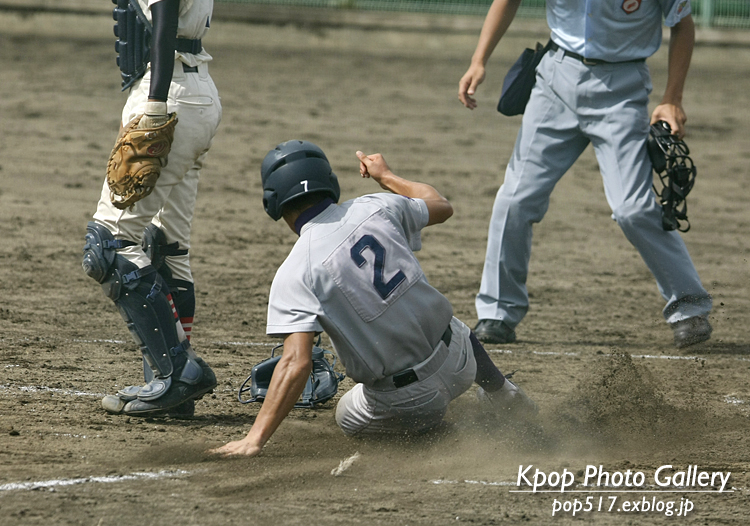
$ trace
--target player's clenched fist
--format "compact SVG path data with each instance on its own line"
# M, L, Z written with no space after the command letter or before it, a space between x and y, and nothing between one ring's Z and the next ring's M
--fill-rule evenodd
M360 162L360 173L363 178L371 177L385 189L392 190L383 184L382 178L394 175L382 155L378 153L376 154L366 155L361 151L357 151L356 154Z

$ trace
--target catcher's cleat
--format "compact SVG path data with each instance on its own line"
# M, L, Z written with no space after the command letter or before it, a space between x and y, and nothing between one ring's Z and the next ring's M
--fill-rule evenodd
M190 418L194 416L195 410L195 404L194 400L189 400L173 408L159 413L152 413L144 416L154 417L157 416L164 416L174 418ZM124 407L128 402L115 395L107 395L102 401L103 407L109 412L117 414L121 414Z
M516 418L531 417L538 413L538 405L526 395L522 389L506 377L505 382L500 390L493 392L487 392L483 388L479 387L477 391L477 398L483 411L488 413L492 413L498 416L505 416Z
M130 416L192 416L194 405L190 409L190 403L213 391L217 384L215 375L211 369L200 357L195 359L200 366L202 374L200 380L194 384L189 384L179 380L173 381L167 391L157 398L146 400L139 398L139 394L149 386L130 386L121 390L115 395L107 395L102 400L102 407L107 411L114 414L124 414Z
M670 324L674 332L674 343L677 348L683 348L708 340L711 336L712 328L708 320L707 316L695 316Z
M474 328L474 332L477 339L484 343L501 344L512 343L516 341L516 335L514 329L501 320L485 319L481 319Z
M189 418L194 416L195 410L195 401L191 399L167 411L167 416L175 418Z

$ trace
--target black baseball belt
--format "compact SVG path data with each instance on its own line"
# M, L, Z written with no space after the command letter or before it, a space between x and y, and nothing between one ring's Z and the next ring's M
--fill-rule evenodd
M202 51L203 47L202 44L201 39L190 39L179 37L176 40L176 51L183 53L198 54Z
M579 54L566 50L558 45L553 41L552 41L549 46L551 50L556 51L562 49L564 53L564 56L573 58L581 62L586 65L620 64L631 63L644 62L645 58L627 60L625 61L613 62L596 59L586 58Z
M449 324L441 337L441 341L446 344L443 346L438 345L431 355L425 360L418 365L377 381L372 385L373 389L386 391L395 388L401 388L423 379L427 378L436 372L443 364L448 354L448 348L452 339L452 330Z
M176 45L175 47L176 51L183 53L198 54L203 50L201 39L190 39L178 37L176 41ZM183 62L183 72L188 73L198 73L198 66L189 66Z

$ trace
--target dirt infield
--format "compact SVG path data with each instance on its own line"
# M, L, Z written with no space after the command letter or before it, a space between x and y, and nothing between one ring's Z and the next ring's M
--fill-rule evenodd
M105 17L17 16L0 12L0 119L4 133L0 148L0 521L3 525L224 524L435 524L566 523L581 519L600 524L746 524L750 508L750 387L749 172L750 100L750 47L698 46L685 95L689 129L688 142L700 174L688 201L692 229L684 236L701 277L715 300L712 341L678 352L660 312L663 304L649 271L610 218L594 156L590 148L558 186L545 220L536 227L529 284L532 306L513 346L490 347L492 358L540 403L540 423L519 428L486 421L478 412L473 389L452 404L443 427L430 435L406 440L364 441L345 438L333 421L334 402L315 410L295 410L258 458L221 460L206 455L204 450L245 435L259 407L237 403L237 389L255 363L268 356L274 342L264 335L266 301L273 274L296 240L284 225L271 222L262 210L259 168L264 152L283 140L305 137L328 152L346 199L378 189L358 176L355 151L382 152L398 174L432 183L454 202L456 214L447 224L426 230L420 258L429 280L453 302L456 315L471 326L477 321L472 302L479 285L489 214L520 121L494 112L503 74L523 47L533 44L534 34L511 34L495 54L475 112L462 108L455 94L477 38L472 34L286 27L215 22L204 45L215 58L210 69L222 96L225 116L204 170L196 213L192 254L198 304L193 343L220 377L216 392L200 401L191 420L110 417L99 408L100 397L139 380L140 356L114 306L79 268L85 225L93 213L124 100L114 60L112 22ZM646 483L635 493L618 493L624 487L579 488L580 493L518 493L519 465L546 471L571 472L580 484L589 464L613 472L643 472ZM732 473L724 493L685 493L686 488L654 486L654 471L666 464L678 471L697 465L699 471ZM625 511L624 501L694 503L688 516L667 516L665 511ZM593 511L552 515L554 503L591 497ZM657 95L664 86L665 49L650 60ZM330 472L356 453L360 454L339 477Z

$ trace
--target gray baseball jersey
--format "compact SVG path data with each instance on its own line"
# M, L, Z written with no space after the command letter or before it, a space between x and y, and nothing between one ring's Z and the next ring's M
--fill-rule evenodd
M429 284L413 252L421 248L421 230L428 223L429 215L424 201L391 194L372 194L348 201L340 205L332 204L302 227L299 239L275 276L269 298L267 334L282 335L299 332L327 332L350 378L366 385L419 363L432 353L452 318L452 308L448 300Z

